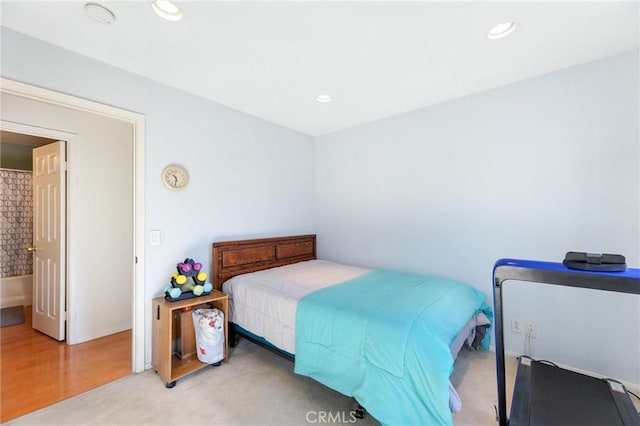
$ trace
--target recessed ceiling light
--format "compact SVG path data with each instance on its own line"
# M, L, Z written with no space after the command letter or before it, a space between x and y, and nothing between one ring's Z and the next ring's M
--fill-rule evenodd
M490 39L498 39L503 38L511 34L515 29L517 25L513 22L506 22L493 26L487 33L487 37Z
M331 96L326 94L323 94L316 97L316 101L320 103L327 103L332 101L332 97Z
M160 16L165 19L172 21L178 21L182 18L183 14L180 8L170 1L168 0L154 0L152 3L152 7L155 12Z
M97 22L105 25L109 25L115 22L116 18L114 14L110 10L103 6L99 4L95 3L86 3L84 7L86 15L91 19Z

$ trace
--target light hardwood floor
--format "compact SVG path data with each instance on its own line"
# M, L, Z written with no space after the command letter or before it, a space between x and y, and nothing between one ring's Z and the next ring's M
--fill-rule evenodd
M35 410L55 403L131 374L131 331L129 330L76 345L68 345L64 342L59 342L31 328L31 306L26 306L25 311L25 322L21 324L0 328L1 339L0 350L0 422L5 422Z

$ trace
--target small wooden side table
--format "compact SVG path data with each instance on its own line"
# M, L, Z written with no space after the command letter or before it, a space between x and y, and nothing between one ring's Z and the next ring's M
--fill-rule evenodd
M171 388L175 386L176 380L209 365L198 360L196 352L191 315L191 311L200 308L216 308L223 312L224 318L224 362L228 356L228 298L226 294L213 289L210 294L172 302L167 300L163 296L152 299L152 366L166 382L166 387Z

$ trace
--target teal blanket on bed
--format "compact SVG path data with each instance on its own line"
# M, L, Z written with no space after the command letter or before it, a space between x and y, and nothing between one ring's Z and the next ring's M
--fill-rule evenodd
M295 372L312 378L323 384L348 396L353 396L372 415L384 425L397 425L452 424L452 416L449 406L449 377L453 370L453 359L449 347L460 330L474 313L482 311L491 315L482 292L464 283L436 277L383 270L375 270L355 279L311 293L299 301L296 314L296 345ZM483 347L489 346L489 332Z

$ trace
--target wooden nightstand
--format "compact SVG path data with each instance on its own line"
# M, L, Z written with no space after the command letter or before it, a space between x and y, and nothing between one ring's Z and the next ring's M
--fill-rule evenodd
M171 388L175 386L176 380L209 365L198 360L196 353L195 342L191 312L198 308L216 308L222 311L224 315L224 361L228 356L228 299L226 294L213 289L210 294L193 298L171 302L162 297L152 299L152 366L166 382L166 387Z

